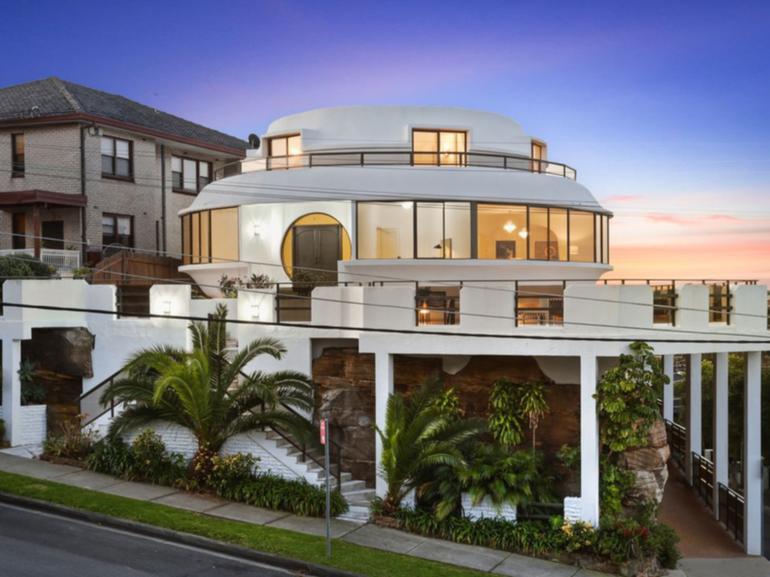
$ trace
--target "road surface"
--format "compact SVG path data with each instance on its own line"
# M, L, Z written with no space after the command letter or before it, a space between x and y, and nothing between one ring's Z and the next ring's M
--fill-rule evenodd
M184 576L199 577L288 577L296 573L207 551L107 528L48 514L0 504L0 574L4 577L180 577Z

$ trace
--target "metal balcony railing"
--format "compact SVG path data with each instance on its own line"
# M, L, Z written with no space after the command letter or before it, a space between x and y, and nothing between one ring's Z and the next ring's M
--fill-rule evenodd
M371 167L410 166L429 167L433 166L460 167L471 167L521 171L549 175L576 180L576 170L566 164L520 156L475 152L424 152L402 151L373 151L358 150L354 151L321 152L243 160L225 165L217 169L214 174L216 180L238 174L257 171L284 170L300 168L335 167Z

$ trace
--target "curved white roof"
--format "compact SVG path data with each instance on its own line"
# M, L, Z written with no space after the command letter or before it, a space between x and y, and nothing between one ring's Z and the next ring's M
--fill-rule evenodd
M348 107L322 108L282 117L270 123L265 138L284 134L301 133L303 152L348 149L411 149L411 131L415 128L451 129L468 131L468 150L498 152L529 157L531 140L518 123L506 116L494 113L460 108L425 106L352 106Z
M605 212L587 188L572 180L560 177L523 171L467 167L321 167L249 172L213 182L204 188L190 207L179 214L212 208L262 203L279 203L339 200L462 200L507 203L527 203L579 208Z

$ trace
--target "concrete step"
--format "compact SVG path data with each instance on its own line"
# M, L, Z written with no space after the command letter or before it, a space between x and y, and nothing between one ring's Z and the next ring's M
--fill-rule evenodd
M351 480L349 481L343 481L342 483L341 490L343 494L359 490L366 489L366 482L359 480Z
M362 523L364 523L368 521L370 517L370 510L368 506L350 505L348 511L344 514L337 517L339 519L352 521Z
M361 489L350 491L344 491L343 489L343 494L348 501L366 501L371 502L375 497L375 489L367 489L363 488L365 489Z

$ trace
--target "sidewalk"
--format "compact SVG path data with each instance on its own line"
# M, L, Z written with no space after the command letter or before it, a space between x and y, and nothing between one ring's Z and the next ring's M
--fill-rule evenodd
M127 481L65 465L54 464L0 452L0 471L19 474L101 492L164 505L220 518L280 528L318 536L325 535L324 519L303 517L226 501L216 497L191 494L168 487ZM336 519L332 521L332 537L359 545L510 577L607 577L600 573L571 566L486 548L453 543L368 524L362 524ZM733 577L753 577L770 576L770 563L761 558L744 557L735 559L721 559L716 574L717 565L696 559L685 559L680 570L669 572L670 577L707 577L726 575Z

